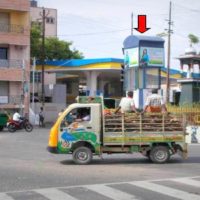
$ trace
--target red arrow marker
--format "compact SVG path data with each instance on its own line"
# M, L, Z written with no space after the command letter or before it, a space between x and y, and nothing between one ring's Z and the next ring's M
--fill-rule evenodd
M147 28L146 25L146 15L138 15L138 28L133 28L136 30L141 33L143 33L149 30L151 28Z

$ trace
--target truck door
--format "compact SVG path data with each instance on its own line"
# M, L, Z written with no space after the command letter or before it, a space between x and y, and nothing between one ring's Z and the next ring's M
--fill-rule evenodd
M74 143L81 141L86 141L93 145L94 147L99 146L100 140L100 130L101 124L100 126L101 118L101 109L100 104L78 104L67 113L60 125L59 139L59 143L61 147L61 151L65 151L70 150L70 149Z

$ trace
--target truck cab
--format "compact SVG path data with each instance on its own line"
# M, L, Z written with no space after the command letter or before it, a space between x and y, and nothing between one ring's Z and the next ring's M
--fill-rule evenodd
M48 148L50 152L55 153L74 153L77 158L78 156L79 164L83 162L90 162L92 154L100 154L100 146L101 124L101 104L97 103L74 103L67 107L67 108L57 120L50 132L50 135ZM88 150L90 155L88 157ZM77 160L75 157L74 160ZM78 152L81 151L81 153Z

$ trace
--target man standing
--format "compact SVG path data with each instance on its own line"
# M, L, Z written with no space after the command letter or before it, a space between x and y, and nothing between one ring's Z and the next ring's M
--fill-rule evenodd
M39 117L39 125L40 127L44 127L44 116L43 107L40 108Z
M127 97L123 97L120 102L119 106L115 112L116 114L121 108L121 113L130 112L137 112L136 110L134 101L133 97L133 93L134 92L130 91L127 93Z
M157 89L153 89L152 92L153 93L149 96L148 96L146 101L145 106L143 113L146 112L154 112L152 113L159 112L166 112L167 110L167 109L164 103L162 96L158 94L158 90Z

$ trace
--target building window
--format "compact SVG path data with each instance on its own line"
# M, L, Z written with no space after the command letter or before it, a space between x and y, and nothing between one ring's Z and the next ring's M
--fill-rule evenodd
M41 83L41 72L35 72L34 77L35 83ZM30 81L32 84L33 80L33 72L31 72L30 75Z
M0 81L0 104L3 104L8 103L9 89L9 83L6 81Z
M7 59L8 49L9 48L4 48L0 47L0 59L6 60Z
M51 24L55 24L55 18L51 17L46 17L46 23Z

